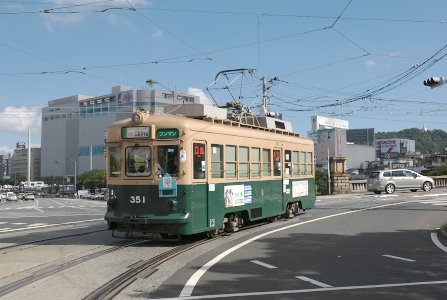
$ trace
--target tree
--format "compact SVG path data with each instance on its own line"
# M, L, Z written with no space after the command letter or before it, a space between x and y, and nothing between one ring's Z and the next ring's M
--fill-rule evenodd
M443 164L445 165L440 166L433 170L428 173L429 176L438 176L447 175L447 164Z
M83 186L87 188L91 191L94 191L95 188L105 188L106 186L106 171L104 170L98 170L94 169L96 170L88 171L86 172L77 177L77 185L79 186Z
M328 176L327 171L316 170L315 173L315 178L316 194L319 195L327 195L329 190L328 189Z
M10 178L5 181L7 183L5 184L13 185L17 185L21 182L23 181L27 181L27 177L23 175L17 173L15 174L10 175Z

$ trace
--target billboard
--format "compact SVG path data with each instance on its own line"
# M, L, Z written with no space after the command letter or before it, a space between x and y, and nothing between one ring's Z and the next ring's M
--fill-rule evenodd
M400 153L400 140L402 139L383 139L379 140L375 140L375 142L376 152L385 153Z

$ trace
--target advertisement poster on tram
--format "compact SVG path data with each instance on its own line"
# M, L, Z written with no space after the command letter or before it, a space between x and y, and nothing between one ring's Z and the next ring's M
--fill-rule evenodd
M292 184L292 196L293 198L298 197L307 196L308 194L308 181L306 180L302 180L304 181L294 181Z
M240 206L253 203L252 202L252 188L250 184L247 184L243 185L236 185L224 186L224 192L225 206L226 208Z

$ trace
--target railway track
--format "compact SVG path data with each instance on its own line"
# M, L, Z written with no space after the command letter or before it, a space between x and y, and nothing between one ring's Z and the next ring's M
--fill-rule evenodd
M124 249L128 247L137 245L149 242L149 240L140 240L122 245L115 246L111 248L99 251L86 255L80 257L63 263L51 266L15 282L8 284L4 286L0 287L0 297L1 297L17 290L18 289L25 287L39 280L85 262L112 252ZM122 243L129 242L127 241L123 241Z

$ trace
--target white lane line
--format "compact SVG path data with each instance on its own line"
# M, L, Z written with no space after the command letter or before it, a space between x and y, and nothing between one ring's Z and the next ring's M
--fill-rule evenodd
M415 260L410 259L396 256L390 255L384 254L386 255L382 255L382 256L395 259L406 261L411 262L415 262Z
M295 278L300 279L304 281L306 281L318 286L322 287L323 288L330 288L333 286L317 281L312 279L304 276L295 276Z
M26 223L11 223L11 225L24 225L28 223Z
M44 211L36 207L33 209L35 209L43 213L44 213Z
M75 224L91 222L100 221L104 221L104 219L102 218L100 219L95 219L80 221L68 222L64 223L52 224L44 225L28 226L25 228L12 229L6 228L9 230L4 229L0 230L0 232L10 232L28 230L42 228L60 226L67 225L71 225Z
M447 205L447 202L443 202L445 203L434 203L430 205L439 206L443 206Z
M400 195L380 195L382 196L377 196L381 198L392 197L397 197Z
M47 223L35 223L27 225L29 227L34 227L38 226L47 225Z
M297 294L304 293L327 292L347 290L357 290L368 289L387 288L411 286L436 285L443 284L447 284L447 280L442 280L438 281L413 282L407 283L383 284L374 285L352 286L323 288L292 290L275 291L255 292L224 294L207 295L195 296L173 297L167 298L157 298L151 300L175 300L173 299L182 300L205 299L228 298L241 297L242 299L246 297L272 295Z
M444 246L439 240L437 236L437 233L431 233L431 238L435 245L441 249L442 250L446 252L447 252L447 247Z
M422 201L419 203L427 204L442 203L447 203L447 200L438 200L436 201Z
M12 228L2 228L1 230L0 228L0 232L2 232L10 230Z
M252 242L262 238L268 235L302 225L311 223L326 219L333 218L339 216L380 208L391 206L399 205L409 203L413 203L413 201L407 201L403 202L400 202L376 206L355 210L348 211L314 219L312 220L301 222L280 228L261 234L243 242L225 251L208 262L204 265L192 275L186 283L181 292L179 297L187 297L191 296L194 289L196 285L200 279L210 268L228 255L242 247Z
M273 266L266 263L260 262L262 261L254 260L249 261L251 262L259 265L270 269L274 269L278 267L274 266Z
M0 225L9 223L7 222L0 222Z

